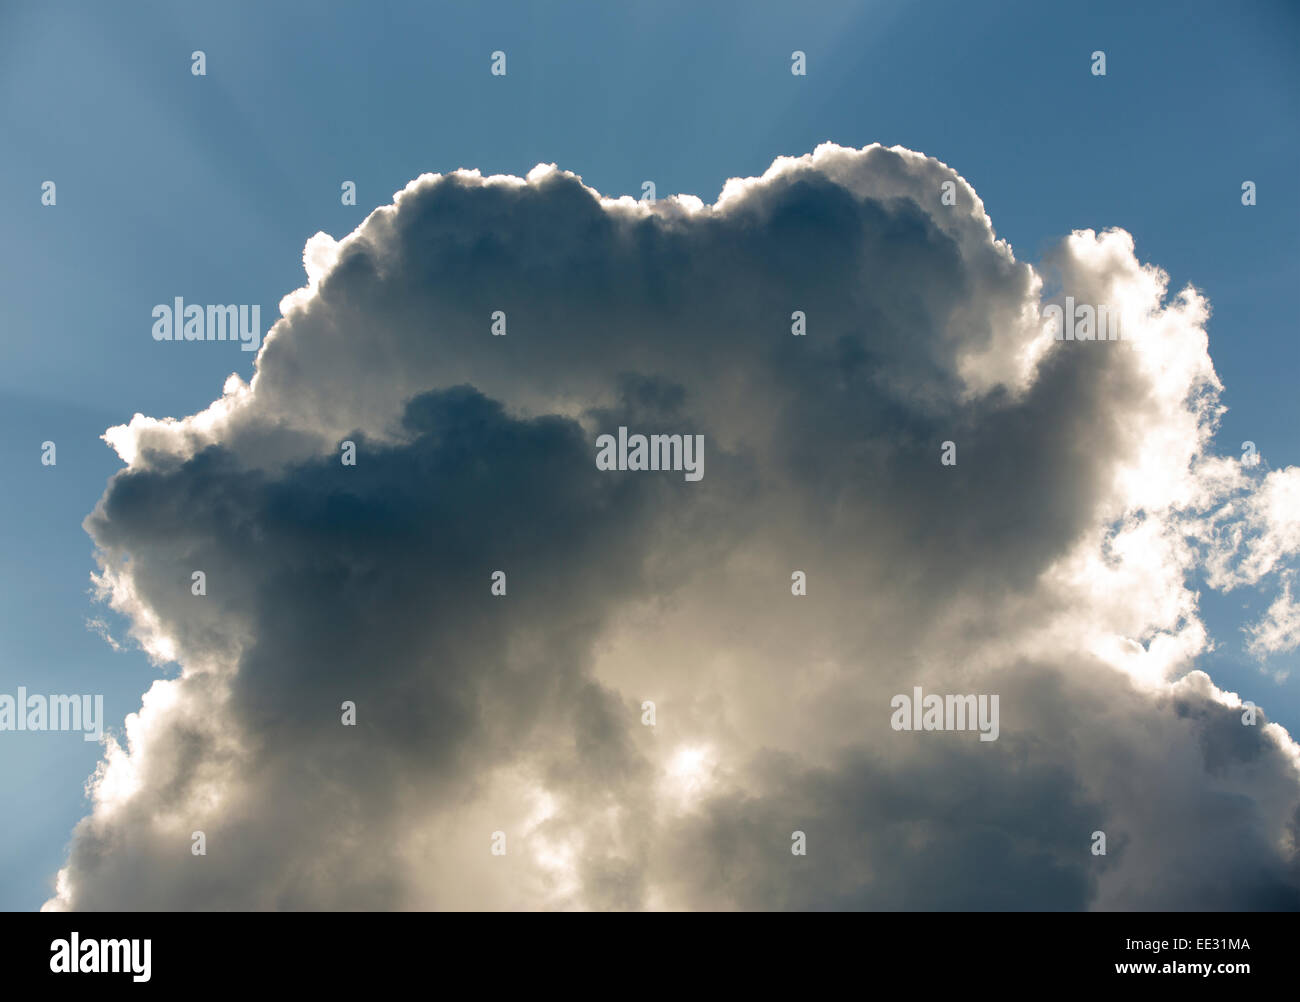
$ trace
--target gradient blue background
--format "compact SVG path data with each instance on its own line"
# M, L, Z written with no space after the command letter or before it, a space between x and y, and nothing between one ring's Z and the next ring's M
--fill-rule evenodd
M318 229L340 238L418 173L468 167L521 175L538 162L556 162L605 194L690 193L712 202L727 177L760 174L777 155L808 153L818 142L903 144L952 164L979 192L999 234L1030 262L1071 228L1121 226L1134 233L1139 257L1202 289L1212 302L1211 349L1229 404L1219 449L1234 456L1249 438L1272 467L1300 463L1294 294L1300 271L1296 185L1300 164L1300 5L1292 3L1027 3L701 2L375 3L5 3L0 8L0 443L5 485L0 497L0 691L104 692L109 725L118 729L157 673L138 649L115 654L84 622L102 616L124 640L121 620L90 599L91 543L80 527L119 461L97 436L134 414L183 416L207 406L232 370L251 379L253 356L231 344L159 345L150 336L154 303L261 303L264 330L276 320L281 296L303 284L302 245ZM100 751L74 734L0 735L0 909L36 909L50 894L72 826L89 809L82 790ZM1300 735L1300 673L1280 683L1244 654L1239 626L1269 601L1253 591L1203 595L1208 623L1222 649L1203 662L1215 678ZM508 76L489 75L490 52L507 51ZM40 442L57 442L58 466L40 466ZM808 76L790 75L790 52L807 52ZM58 183L58 206L40 205L42 181ZM190 75L190 52L207 53L207 77ZM341 181L357 182L358 205L340 205ZM1257 182L1258 206L1240 205L1242 181ZM1107 76L1089 73L1093 49L1107 52ZM1292 667L1292 656L1268 664L1273 673Z

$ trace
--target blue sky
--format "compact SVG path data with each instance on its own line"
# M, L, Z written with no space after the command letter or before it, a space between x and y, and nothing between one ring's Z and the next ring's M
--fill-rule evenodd
M1300 206L1293 192L1300 161L1300 7L1286 3L1207 4L726 3L342 4L6 3L0 10L0 186L4 190L0 396L3 460L0 691L104 692L109 726L118 728L157 673L137 649L115 654L84 622L101 616L121 639L121 621L90 600L91 544L80 525L120 462L97 436L136 413L183 416L207 406L231 371L252 377L252 355L218 342L179 352L149 337L153 303L260 303L269 328L281 296L303 284L302 243L319 229L340 238L417 174L466 167L522 175L537 162L557 162L603 193L639 195L643 181L713 201L727 177L760 174L777 155L806 153L820 142L900 144L944 160L974 185L1001 235L1028 261L1073 228L1120 226L1134 234L1138 257L1168 270L1173 291L1193 282L1212 302L1211 353L1226 388L1221 450L1235 455L1249 438L1273 467L1300 463L1294 294L1300 270ZM48 897L99 749L74 735L49 733L15 748L0 739L0 908L33 909ZM1300 732L1300 671L1279 684L1242 652L1238 625L1261 604L1253 593L1206 597L1207 621L1223 647L1206 663L1217 683L1261 703L1294 734ZM507 52L508 76L488 75L489 54ZM39 465L40 442L57 442L57 467ZM790 76L790 52L807 52L808 76ZM340 205L339 184L356 181L358 205ZM190 75L190 51L206 52L207 76ZM1241 206L1242 181L1257 182L1258 206ZM57 182L57 206L40 205L42 181ZM1107 76L1089 73L1089 55L1105 50Z

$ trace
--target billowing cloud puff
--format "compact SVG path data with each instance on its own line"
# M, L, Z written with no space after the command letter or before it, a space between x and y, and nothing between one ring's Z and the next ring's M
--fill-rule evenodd
M105 435L126 463L87 522L101 561L100 589L148 651L182 670L154 684L101 765L50 908L1293 908L1300 904L1300 753L1288 735L1196 668L1209 642L1189 577L1206 572L1219 588L1278 569L1297 550L1287 510L1294 470L1261 476L1212 450L1220 387L1208 353L1206 301L1137 259L1128 233L1076 231L1034 269L998 240L976 192L948 166L905 149L823 147L726 186L717 201L604 199L571 173L540 165L525 178L423 175L341 241L317 233L303 252L309 285L286 296L249 385L232 376L220 401L185 420L136 418ZM703 436L703 473L598 470L597 438L628 432ZM998 696L998 732L896 729L895 696L923 693ZM1122 341L1054 340L1041 318L1066 298L1115 311Z

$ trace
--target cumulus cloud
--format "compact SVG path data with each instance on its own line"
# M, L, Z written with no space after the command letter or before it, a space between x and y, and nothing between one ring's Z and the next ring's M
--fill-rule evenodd
M1127 232L1073 232L1036 266L1015 260L972 188L948 166L910 150L826 146L725 186L717 201L604 199L573 174L540 164L526 178L423 175L341 241L317 233L303 251L308 285L285 296L250 385L233 376L208 410L180 420L137 417L104 436L126 462L89 519L105 602L129 617L137 642L181 673L155 683L105 756L49 908L1293 908L1300 904L1300 750L1276 723L1242 724L1243 704L1196 667L1209 642L1188 578L1207 569L1218 587L1278 569L1295 550L1285 470L1261 481L1212 449L1221 388L1207 349L1208 302L1138 259ZM704 436L706 476L596 469L595 438L618 430ZM1000 738L890 727L892 695L928 692L1000 696ZM1069 297L1120 311L1125 342L1056 341L1043 333L1042 307ZM342 701L356 702L357 726L340 724ZM191 832L205 832L207 856L189 853ZM191 595L192 571L205 571L207 595ZM343 441L356 443L356 466L339 462ZM791 594L793 572L807 575L807 596ZM490 593L496 570L508 575L505 597Z
M1262 661L1272 655L1290 652L1300 646L1300 604L1295 601L1291 591L1294 575L1288 574L1285 578L1282 591L1274 600L1260 620L1244 628L1249 637L1247 650Z

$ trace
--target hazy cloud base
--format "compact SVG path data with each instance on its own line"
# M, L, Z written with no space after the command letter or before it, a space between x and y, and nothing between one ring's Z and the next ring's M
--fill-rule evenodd
M574 175L540 165L527 178L423 175L340 242L318 233L303 253L310 284L285 298L249 386L233 376L209 410L180 421L137 418L105 436L127 463L86 523L99 551L102 593L156 659L180 663L180 677L157 681L107 752L49 908L1145 908L1295 908L1300 905L1300 750L1277 724L1242 725L1240 702L1195 668L1209 642L1187 580L1196 571L1222 589L1276 578L1284 589L1255 636L1267 651L1296 646L1288 571L1300 547L1300 470L1257 473L1212 451L1220 387L1208 354L1206 301L1138 261L1126 232L1074 232L1035 270L998 241L976 193L946 165L904 149L823 147L726 187L713 206L686 195L649 204L601 198ZM594 438L617 430L705 435L705 477L596 470ZM890 696L925 692L1000 694L1001 735L892 731ZM1121 309L1127 343L1054 342L1042 334L1041 306L1068 296ZM356 701L358 726L340 725L341 701ZM338 461L344 438L358 443L356 467ZM489 594L492 571L508 574L508 596ZM792 571L807 572L808 596L790 595ZM488 333L494 310L508 315L508 336ZM190 595L192 571L206 571L208 595ZM807 313L808 336L790 335L794 310ZM792 831L807 833L807 856L790 854ZM956 442L958 465L940 465L942 442ZM489 853L493 831L507 832L507 855ZM190 855L194 830L206 832L207 856ZM656 702L656 727L642 726L642 700ZM1095 830L1107 832L1108 855L1091 854Z

